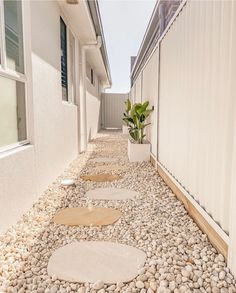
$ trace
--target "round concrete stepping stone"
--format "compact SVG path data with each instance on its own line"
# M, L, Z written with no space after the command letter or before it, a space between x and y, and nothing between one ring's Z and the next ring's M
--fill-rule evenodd
M97 189L90 190L87 192L86 192L85 196L91 199L106 200L120 200L133 199L139 194L135 191L127 189L111 188L95 188Z
M75 183L73 179L65 179L61 181L61 185L66 186L71 186L75 185Z
M106 173L102 174L97 174L85 175L81 175L80 178L84 180L89 181L102 182L113 181L121 179L121 177L117 175L109 174L105 174Z
M115 162L118 160L115 158L101 157L98 158L90 159L91 162L100 163L106 163Z
M80 225L87 226L93 225L94 226L100 226L112 224L118 220L121 216L121 212L118 210L109 208L91 207L80 207L76 208L67 208L60 211L55 214L53 221L57 224L62 224L72 226Z
M114 165L110 164L111 165L103 165L97 166L94 168L93 169L106 171L113 170L126 170L127 168L128 167L118 165Z
M144 265L146 258L146 254L142 251L136 248L118 243L94 241L87 241L83 242L78 242L72 243L60 248L54 252L49 260L48 267L48 274L51 276L57 276L58 279L71 282L82 282L80 283L88 282L93 283L100 280L107 284L132 281L138 274L138 270Z

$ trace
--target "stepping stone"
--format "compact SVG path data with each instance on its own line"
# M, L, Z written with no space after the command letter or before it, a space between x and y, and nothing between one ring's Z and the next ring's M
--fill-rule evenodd
M69 244L56 250L49 259L48 268L47 268L49 276L57 276L58 279L70 282L78 282L82 283L86 282L93 283L100 280L107 284L111 284L119 282L128 282L135 278L138 274L138 270L143 267L146 260L146 254L142 251L136 248L127 245L109 242L91 241L86 241L84 242L77 242Z
M71 186L75 185L75 183L73 179L65 179L61 181L61 185L66 186Z
M92 162L99 163L106 163L115 162L118 160L115 158L101 157L97 158L91 159L88 161Z
M113 181L121 179L121 177L117 175L109 174L92 174L90 175L81 175L80 178L84 180L89 181L102 182Z
M124 166L115 165L111 165L111 164L109 165L103 165L97 166L94 168L93 169L106 171L113 170L125 170L128 168Z
M53 220L56 224L60 224L72 226L82 225L83 226L89 226L91 225L96 226L100 226L112 224L118 220L121 216L122 215L120 211L115 209L108 208L92 207L81 207L77 208L67 208L60 211L56 213Z
M87 192L86 192L85 196L91 199L106 200L120 200L133 199L139 194L135 191L127 189L111 188L95 188L97 189L90 190Z

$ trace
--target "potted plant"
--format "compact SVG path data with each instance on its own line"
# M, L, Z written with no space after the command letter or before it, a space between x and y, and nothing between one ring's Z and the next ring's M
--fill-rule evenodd
M125 102L125 113L123 113L124 117L123 120L125 123L126 124L122 126L122 132L123 134L128 135L129 133L129 121L128 123L127 119L129 116L132 105L131 104L131 100L130 102L129 97Z
M151 124L146 122L146 121L150 114L153 110L152 109L148 109L149 103L147 100L146 102L142 103L137 103L133 105L130 111L130 115L126 117L126 120L129 126L129 133L131 137L128 141L128 155L130 162L134 162L149 161L150 159L150 144L149 142L145 140L145 132L144 134L145 128Z

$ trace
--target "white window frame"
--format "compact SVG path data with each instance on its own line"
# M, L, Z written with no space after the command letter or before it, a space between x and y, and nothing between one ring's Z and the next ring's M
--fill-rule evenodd
M67 36L68 34L67 43L67 62L68 66L67 71L68 69L67 75L68 73L68 103L75 104L76 88L76 65L77 67L76 60L76 53L75 55L76 45L75 36L67 24ZM74 65L73 69L74 81L72 79L71 73L72 69L71 59L70 40L70 35L72 35L73 39L73 46L74 50L73 55ZM71 88L73 81L74 82L73 87L74 92L71 91Z
M27 1L21 1L22 19L23 46L23 58L24 74L15 71L11 69L7 68L6 55L5 32L4 6L4 0L0 0L0 54L1 58L0 69L0 76L9 79L17 81L24 83L25 91L25 104L26 110L25 108L26 118L25 116L26 122L26 139L6 146L0 147L0 153L5 152L24 145L29 144L29 122L28 124L29 119L28 98L28 94L29 90L26 76L28 64L27 59L30 56L27 56L26 41L26 29L28 24L26 22L26 17L25 17L28 12Z
M76 101L75 102L77 91L76 83L77 77L77 66L79 66L79 64L77 59L76 48L77 50L76 41L76 36L71 28L71 27L66 17L62 11L60 12L60 16L64 22L66 26L67 42L67 75L68 97L68 101L63 100L61 96L61 99L63 104L70 104L75 105ZM72 94L71 87L72 81L70 73L71 72L70 51L70 33L73 37L74 41L74 57L73 55L74 63L74 94Z

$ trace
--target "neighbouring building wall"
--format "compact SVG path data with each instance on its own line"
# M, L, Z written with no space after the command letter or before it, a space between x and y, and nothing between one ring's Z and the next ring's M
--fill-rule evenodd
M147 140L149 140L151 144L151 151L154 156L157 157L157 122L158 100L158 64L159 52L159 48L157 48L151 57L146 65L143 70L142 93L142 101L149 101L149 106L150 108L154 107L154 109L149 118L148 121L152 125L147 126L146 130Z
M159 146L158 159L161 163L212 217L221 226L224 231L229 232L230 197L235 195L231 189L232 181L236 179L232 173L232 160L233 154L236 150L233 146L233 139L235 131L233 121L236 114L234 110L235 92L231 92L230 88L231 82L235 83L236 71L233 67L232 58L236 51L236 44L232 37L233 22L236 16L233 1L188 1L183 9L161 42L160 69L160 93L159 100L160 104L159 113Z
M78 152L78 131L77 106L62 101L61 76L61 69L60 62L61 58L60 39L60 10L57 2L51 1L31 1L31 27L32 49L32 72L33 82L32 86L33 90L34 116L34 137L38 188L38 192L41 193L65 168L76 156Z

